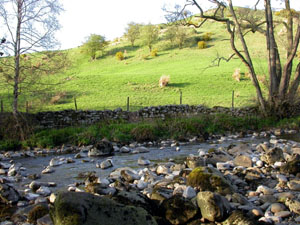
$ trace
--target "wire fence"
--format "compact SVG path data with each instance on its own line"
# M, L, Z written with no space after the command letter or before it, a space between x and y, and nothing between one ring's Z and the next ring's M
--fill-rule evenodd
M85 104L82 107L82 102L77 98L72 96L68 98L68 101L63 104L55 105L55 111L66 110L108 110L121 109L124 111L137 111L143 108L148 107L162 105L203 105L208 107L219 106L230 108L237 108L245 106L254 105L255 103L255 97L253 94L245 95L241 95L236 91L232 91L231 94L226 93L226 95L212 96L203 96L200 101L190 96L185 97L183 92L179 91L178 95L164 95L160 100L158 105L156 99L152 99L151 96L144 97L136 96L129 96L121 100L125 104L111 105L108 99L101 100L106 102L103 107L103 102L101 102L98 106L96 102L90 107ZM40 104L32 105L32 103L23 99L19 105L19 111L29 113L36 113L42 111L50 111L53 107L49 110L47 106ZM1 113L6 112L12 112L12 100L3 102L5 101L0 98L0 107Z

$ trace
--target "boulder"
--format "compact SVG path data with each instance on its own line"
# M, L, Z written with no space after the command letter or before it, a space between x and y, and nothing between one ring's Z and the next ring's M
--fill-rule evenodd
M268 165L272 165L276 162L280 161L284 161L284 157L282 149L278 148L274 148L272 149L271 149L267 152L261 156L261 159L264 163L265 161Z
M295 174L300 173L300 155L296 154L293 158L280 168L280 172L288 174L292 174L297 175Z
M163 202L161 206L161 210L163 213L165 218L172 224L184 224L191 219L196 216L199 210L198 209L191 201L186 200L180 196L176 195L172 197L171 198L164 201Z
M237 211L232 212L230 216L223 222L222 221L222 225L253 225L264 224L259 222L251 219L241 211L235 210Z
M20 198L20 196L17 190L11 186L7 184L0 184L0 203L5 204L13 204L17 203Z
M113 225L120 224L143 225L157 225L157 222L155 220L147 211L140 207L128 206L115 202L115 201L105 197L102 197L82 192L59 192L53 206L50 210L50 215L54 224L55 225Z
M201 191L209 191L216 192L223 195L230 194L234 193L235 191L234 187L226 180L222 173L217 170L217 169L209 167L197 167L188 175L187 184L200 190Z
M239 155L237 156L236 156L234 160L234 164L237 166L242 166L247 168L252 166L252 160L250 156L246 155Z
M207 220L212 222L219 221L223 221L226 215L228 215L230 210L231 209L230 204L226 198L218 194L208 191L204 191L206 192L199 192L197 195L197 203L201 211L202 217Z
M103 140L96 143L88 152L88 156L91 157L108 156L113 154L114 153L114 149L112 144L108 140L104 139Z
M198 156L190 156L186 158L186 164L188 168L195 169L197 167L202 166L206 166L206 162L205 158Z

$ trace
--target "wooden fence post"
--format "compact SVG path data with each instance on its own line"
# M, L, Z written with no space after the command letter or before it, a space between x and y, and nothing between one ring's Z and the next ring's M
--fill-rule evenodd
M4 111L3 100L1 100L1 113L5 112Z
M127 97L127 98L127 110L129 113L130 101L129 97Z
M76 97L74 97L75 110L76 112L77 110L77 104Z
M232 92L232 112L234 109L234 89Z
M28 101L26 101L26 113L29 113L29 108Z
M180 91L180 105L182 105L182 91Z

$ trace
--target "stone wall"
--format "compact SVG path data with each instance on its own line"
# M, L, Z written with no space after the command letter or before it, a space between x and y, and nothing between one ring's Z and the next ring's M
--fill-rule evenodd
M166 105L164 106L146 107L138 111L132 112L123 111L123 110L119 108L114 110L96 111L93 110L85 111L80 110L80 111L69 110L59 111L41 112L34 115L38 124L41 128L56 128L77 125L90 125L98 122L104 120L113 119L136 120L150 118L162 118L180 116L185 116L203 114L214 114L219 113L228 114L241 117L246 116L252 115L257 115L257 112L255 108L239 108L232 110L231 108L219 107L208 108L204 106L200 105L196 106L182 105Z

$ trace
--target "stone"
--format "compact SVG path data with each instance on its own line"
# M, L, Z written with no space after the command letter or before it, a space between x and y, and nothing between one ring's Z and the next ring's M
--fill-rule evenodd
M123 146L120 150L121 153L130 153L131 151L131 149L125 146Z
M108 156L113 155L114 151L113 145L108 140L104 139L95 144L88 152L88 156L91 157Z
M199 192L197 195L197 204L201 211L202 217L212 222L219 221L223 221L225 217L229 214L230 208L231 210L230 204L227 199L220 195L212 192L206 191L204 192Z
M79 193L75 192L60 192L55 200L54 205L50 210L50 215L52 220L54 224L59 225L91 225L89 224L98 225L113 225L120 224L143 225L157 225L157 223L153 217L144 209L140 207L128 206L118 203L116 201L106 198L83 192Z
M256 192L260 192L264 194L265 195L273 195L274 194L274 190L266 186L260 185L260 187L259 185L256 191Z
M286 198L285 204L288 208L289 206L290 211L291 211L297 214L300 214L300 201L296 200L297 199L293 200L288 198L287 200Z
M234 164L237 166L242 166L247 168L252 166L252 160L250 156L246 155L239 155L237 156L236 156L234 160Z
M184 198L191 199L195 197L196 197L196 191L191 186L187 186L184 190L183 194L182 195Z
M0 203L5 204L16 204L19 200L20 199L20 195L18 191L13 187L7 184L1 184L0 182Z
M41 186L40 188L36 190L36 193L41 195L44 196L49 196L51 194L51 190L47 187Z
M138 173L133 170L122 170L120 173L121 177L126 181L130 183L131 183L135 180L139 180L141 178Z
M156 172L158 175L165 174L163 175L168 175L170 173L170 169L164 165L159 165L156 170Z
M276 212L274 215L274 216L282 218L286 218L291 216L291 212L289 211L279 211L281 212Z
M106 169L112 167L113 167L113 163L111 159L108 159L100 163L100 168L102 169Z
M250 216L248 216L241 211L237 210L234 210L230 215L225 221L220 224L225 225L255 225L259 224L258 221L253 220L248 217Z
M268 165L272 165L276 162L284 161L284 157L282 149L278 148L275 148L271 149L267 152L261 156L261 159L264 163L265 161Z
M49 163L50 168L51 167L55 167L58 166L62 164L60 160L58 159L60 158L55 158L57 157L53 158L52 158Z
M145 166L150 165L150 160L149 160L144 157L140 157L138 160L138 165Z
M54 171L54 169L52 167L48 166L42 171L42 174L47 174L55 172Z
M37 225L53 225L53 223L51 219L49 214L46 215L41 218L37 219Z
M147 147L140 146L142 147L138 147L132 151L132 154L147 153L149 152L149 149L145 148Z
M191 201L186 200L180 196L179 195L175 195L169 199L164 200L160 207L163 212L165 218L172 224L184 224L191 219L197 215L198 209Z
M300 173L300 155L296 154L293 158L280 168L280 172L288 174L292 174L297 175L295 174Z
M216 192L223 195L235 193L235 188L226 179L221 172L214 168L206 167L196 167L188 176L187 181L187 185L196 188L201 191L209 191Z
M199 156L190 156L186 158L186 161L185 161L188 168L195 169L197 167L202 166L206 166L206 161L203 157Z
M272 205L271 203L270 209L272 213L277 213L283 211L287 210L286 209L286 208L283 204L279 203L273 203Z
M287 183L287 187L288 186L290 190L295 191L300 191L300 180L289 180L291 181Z

